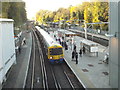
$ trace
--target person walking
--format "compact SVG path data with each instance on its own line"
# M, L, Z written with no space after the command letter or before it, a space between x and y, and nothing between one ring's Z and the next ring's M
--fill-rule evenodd
M54 38L56 38L56 35L54 35Z
M61 45L61 42L60 37L58 40Z
M75 52L76 64L78 64L78 54L79 53Z
M81 58L82 56L82 49L80 49L79 54Z
M76 52L76 45L74 45L74 49Z
M26 39L25 38L23 40L25 46L26 42Z
M75 55L75 51L73 49L72 56L72 60L73 60Z
M18 47L19 55L21 52L21 46Z
M83 45L83 54L85 54L85 47Z
M61 46L61 39L59 42Z
M64 48L64 42L62 40L61 44Z
M65 50L68 50L68 46L66 42L65 43Z

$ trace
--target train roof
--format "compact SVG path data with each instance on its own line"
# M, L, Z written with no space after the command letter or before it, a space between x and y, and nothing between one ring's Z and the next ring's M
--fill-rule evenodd
M54 40L47 32L40 28L41 27L36 26L37 30L41 33L47 43L49 47L55 45L62 46Z

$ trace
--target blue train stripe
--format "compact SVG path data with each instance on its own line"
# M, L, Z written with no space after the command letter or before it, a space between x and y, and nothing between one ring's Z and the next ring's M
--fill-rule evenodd
M50 59L48 60L52 63L62 63L64 59L62 58L63 59L52 60L54 59Z

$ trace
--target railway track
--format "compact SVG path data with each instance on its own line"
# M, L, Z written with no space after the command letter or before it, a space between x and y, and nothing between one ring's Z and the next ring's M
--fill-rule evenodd
M42 39L41 35L36 31L34 29L33 34L33 40L32 51L30 63L29 67L28 74L26 82L25 89L28 88L34 89L35 88L39 88L48 89L46 90L54 88L55 89L60 90L64 88L69 88L74 90L76 88L82 88L80 89L84 90L83 86L80 83L70 69L65 62L61 64L50 64L50 62L48 61L44 45Z
M43 52L42 52L40 43L38 37L35 32L34 30L33 30L35 38L36 38L36 42L38 46L38 51L39 55L38 53L40 63L40 67L41 66L39 70L38 71L38 72L35 73L39 73L40 71L39 71L41 69L41 72L42 75L41 74L42 78L41 77L42 81L42 87L41 88L49 89L48 88L48 84L47 80L46 69L43 56ZM38 82L41 82L39 81L40 77L39 79L40 76L38 76L37 79ZM33 86L32 88L34 88ZM34 72L33 71L33 73L34 73ZM35 87L36 89L36 86Z
M32 88L30 89L37 88L46 88L47 89L48 88L47 81L46 73L45 69L44 62L40 46L39 41L36 34L35 33L34 31L32 35L33 35L33 40L32 51L30 63L29 67L28 74L26 82L25 88Z
M42 39L40 35L39 36L37 32L37 35L39 39L40 44L42 48L41 49L42 52L44 57L43 56L44 62L43 60L46 72L47 81L46 81L48 84L48 88L56 88L57 90L56 83L56 78L55 80L54 75L51 71L50 67L50 63L48 62L45 50L45 47L44 47Z
M45 62L46 69L47 73L48 76L49 74L48 79L48 84L49 88L56 88L58 90L64 88L72 88L70 89L78 88L82 88L83 90L83 87L77 79L76 77L72 72L70 68L68 68L67 64L65 62L61 64L51 64L49 63L45 52L45 48L40 48L42 49ZM42 41L40 41L41 43L41 47L44 47L44 45ZM69 75L68 74L67 72L69 72ZM74 77L69 77L71 76L70 75L72 76ZM71 78L73 79L71 80L70 78Z
M66 72L61 68L63 66L59 65L55 65L53 66L52 64L51 69L51 70L53 74L54 78L56 82L56 86L60 89L65 88L69 88L74 89L75 88L71 82L71 81L68 76ZM59 73L58 71L59 69Z

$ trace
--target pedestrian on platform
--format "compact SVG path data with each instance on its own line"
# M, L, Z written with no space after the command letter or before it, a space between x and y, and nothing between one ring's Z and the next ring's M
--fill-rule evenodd
M64 40L64 36L62 36L62 40Z
M21 52L21 46L18 47L19 55Z
M65 43L65 50L68 50L68 46L66 42Z
M82 49L80 49L79 54L81 58L82 56Z
M58 40L61 45L61 42L60 37Z
M78 54L79 53L75 52L76 64L78 64Z
M62 40L61 44L64 48L64 42Z
M23 40L25 46L26 42L26 39L25 38Z
M72 61L74 59L75 55L75 51L73 49L72 56Z
M83 45L83 54L85 54L85 47Z
M67 52L68 54L68 44L67 46L66 44L65 49Z
M76 45L74 45L74 49L76 52Z
M61 39L59 42L61 46Z
M58 40L56 37L56 42Z
M54 38L56 38L56 35L54 35Z

